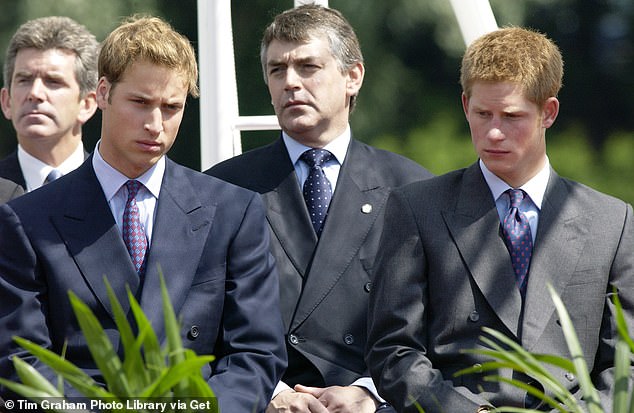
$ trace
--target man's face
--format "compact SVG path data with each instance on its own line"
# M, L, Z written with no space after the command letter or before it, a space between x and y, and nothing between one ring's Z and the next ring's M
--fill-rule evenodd
M511 82L477 82L473 85L471 97L462 96L463 107L470 129L475 150L488 169L497 176L513 187L519 187L535 176L545 164L546 156L545 130L553 124L558 113L559 103L555 97L549 98L542 108L527 99L519 86Z
M96 109L94 92L80 99L80 88L75 75L75 56L73 52L60 49L41 50L30 48L18 50L10 91L4 87L1 92L2 109L6 118L11 120L17 134L19 142L27 149L33 145L53 145L57 142L81 138L81 127L94 113Z
M362 84L364 71L363 64L358 64L345 74L341 72L334 57L332 56L328 42L325 37L313 37L309 42L303 43L272 41L268 47L266 59L266 75L273 106L281 127L289 135L307 146L322 147L342 133L347 126L349 114L349 101L351 96L357 94Z
M136 178L153 166L172 146L176 138L182 118L188 91L183 75L172 69L144 61L139 61L132 64L126 71L119 82L114 85L103 77L99 81L97 88L97 103L102 112L102 131L99 151L106 162L129 178Z

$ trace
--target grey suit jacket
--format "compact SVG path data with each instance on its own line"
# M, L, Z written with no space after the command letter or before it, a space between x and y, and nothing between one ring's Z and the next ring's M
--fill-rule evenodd
M314 232L296 174L282 138L269 145L253 150L215 166L206 172L228 181L261 193L267 209L267 217L272 236L272 249L280 275L280 296L288 346L298 351L313 364L325 385L349 385L360 377L369 375L362 356L366 340L367 301L372 282L372 269L383 224L384 206L391 188L432 176L425 169L410 160L386 151L376 149L352 139L338 178L336 187L319 242Z
M366 359L381 394L400 411L417 412L409 397L418 401L426 412L474 412L482 404L524 406L525 393L509 386L484 381L481 375L453 376L456 371L483 362L483 358L461 351L483 346L478 340L483 326L491 327L514 339L530 352L555 354L568 357L567 348L553 303L547 290L550 283L562 299L570 313L596 386L606 397L612 384L610 369L616 334L613 323L614 307L605 298L617 287L632 328L634 302L634 231L631 205L551 173L541 210L523 308L508 252L501 235L499 218L492 195L476 162L471 167L394 191L387 205L385 231L380 244L375 285L370 298L369 339ZM560 371L553 371L573 394L578 388L577 378ZM508 378L511 372L500 372Z
M16 183L7 179L0 178L0 204L5 203L12 199L16 198L24 193L24 191L22 187Z
M182 326L181 334L184 345L200 354L214 354L217 360L202 369L202 373L217 395L222 412L263 412L286 364L282 322L279 311L278 278L269 249L269 235L265 219L265 211L257 194L186 168L168 160L156 209L152 239L147 259L147 270L142 280L138 277L89 159L80 168L37 190L24 195L0 207L0 360L1 377L16 378L10 359L12 355L26 356L11 340L12 335L21 336L59 353L67 341L66 358L97 379L101 380L76 321L66 293L71 289L96 314L117 350L122 351L103 279L106 275L126 312L129 308L126 291L128 285L151 321L159 340L165 339L158 271L162 268L171 300Z

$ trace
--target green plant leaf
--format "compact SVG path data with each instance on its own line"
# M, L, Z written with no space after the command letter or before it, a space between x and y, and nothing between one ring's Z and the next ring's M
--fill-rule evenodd
M61 392L54 386L30 364L18 357L13 357L13 364L17 374L24 385L45 393L53 397L63 397L63 393Z
M613 412L627 412L630 395L629 392L629 378L631 374L631 366L630 349L627 343L620 339L616 343L614 367L614 379L613 408Z
M148 382L153 382L160 376L160 372L167 367L165 355L160 346L159 340L154 331L150 322L147 318L131 291L128 288L128 296L130 304L137 326L139 332L136 341L136 346L143 347L143 352L148 375Z
M214 357L212 356L198 356L195 358L185 360L176 365L171 365L160 378L160 379L151 385L141 393L141 397L160 397L178 384L185 382L185 379L195 374L199 374L201 367L213 361ZM195 397L200 395L186 393L182 396L191 397Z
M121 361L114 350L113 346L98 320L87 305L82 302L72 291L69 291L69 298L80 327L84 336L90 352L96 365L103 376L108 388L114 393L124 397L133 396L123 369Z

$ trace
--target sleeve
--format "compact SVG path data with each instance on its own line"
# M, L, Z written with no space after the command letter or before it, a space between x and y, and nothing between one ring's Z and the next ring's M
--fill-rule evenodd
M612 389L615 384L613 379L614 375L614 354L617 338L619 334L616 328L616 309L610 297L614 294L615 289L622 307L628 329L629 337L634 337L634 253L634 224L632 220L632 206L628 204L625 208L624 218L619 241L610 270L608 288L606 292L607 301L604 310L601 327L599 347L591 373L593 381L598 391L604 408L611 409L612 401Z
M14 342L13 337L18 336L32 341L45 348L50 348L51 344L46 319L46 283L38 270L36 254L19 218L7 204L0 206L0 301L2 305L0 309L0 364L0 376L16 382L20 382L13 367L12 357L17 356L33 365L51 381L55 375L43 365L39 364L35 358L31 356ZM5 399L15 397L3 388L0 393Z

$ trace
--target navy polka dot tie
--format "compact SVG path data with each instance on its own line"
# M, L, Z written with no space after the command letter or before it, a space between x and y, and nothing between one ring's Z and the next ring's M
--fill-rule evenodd
M322 149L311 149L303 153L300 157L310 168L309 174L303 186L303 194L313 226L317 235L320 235L324 221L326 217L328 208L332 195L332 190L330 181L326 177L322 167L324 163L333 158L332 152Z
M503 222L503 233L506 239L507 246L511 255L512 263L515 273L518 286L523 297L525 292L533 245L532 244L532 236L527 217L519 208L525 197L525 192L520 189L509 189L507 192L510 198L510 206L509 211Z
M133 180L128 180L125 185L128 191L128 196L123 215L122 230L124 242L128 250L137 273L141 276L144 272L145 266L145 256L148 245L144 227L141 223L139 209L135 198L142 185L139 181Z

